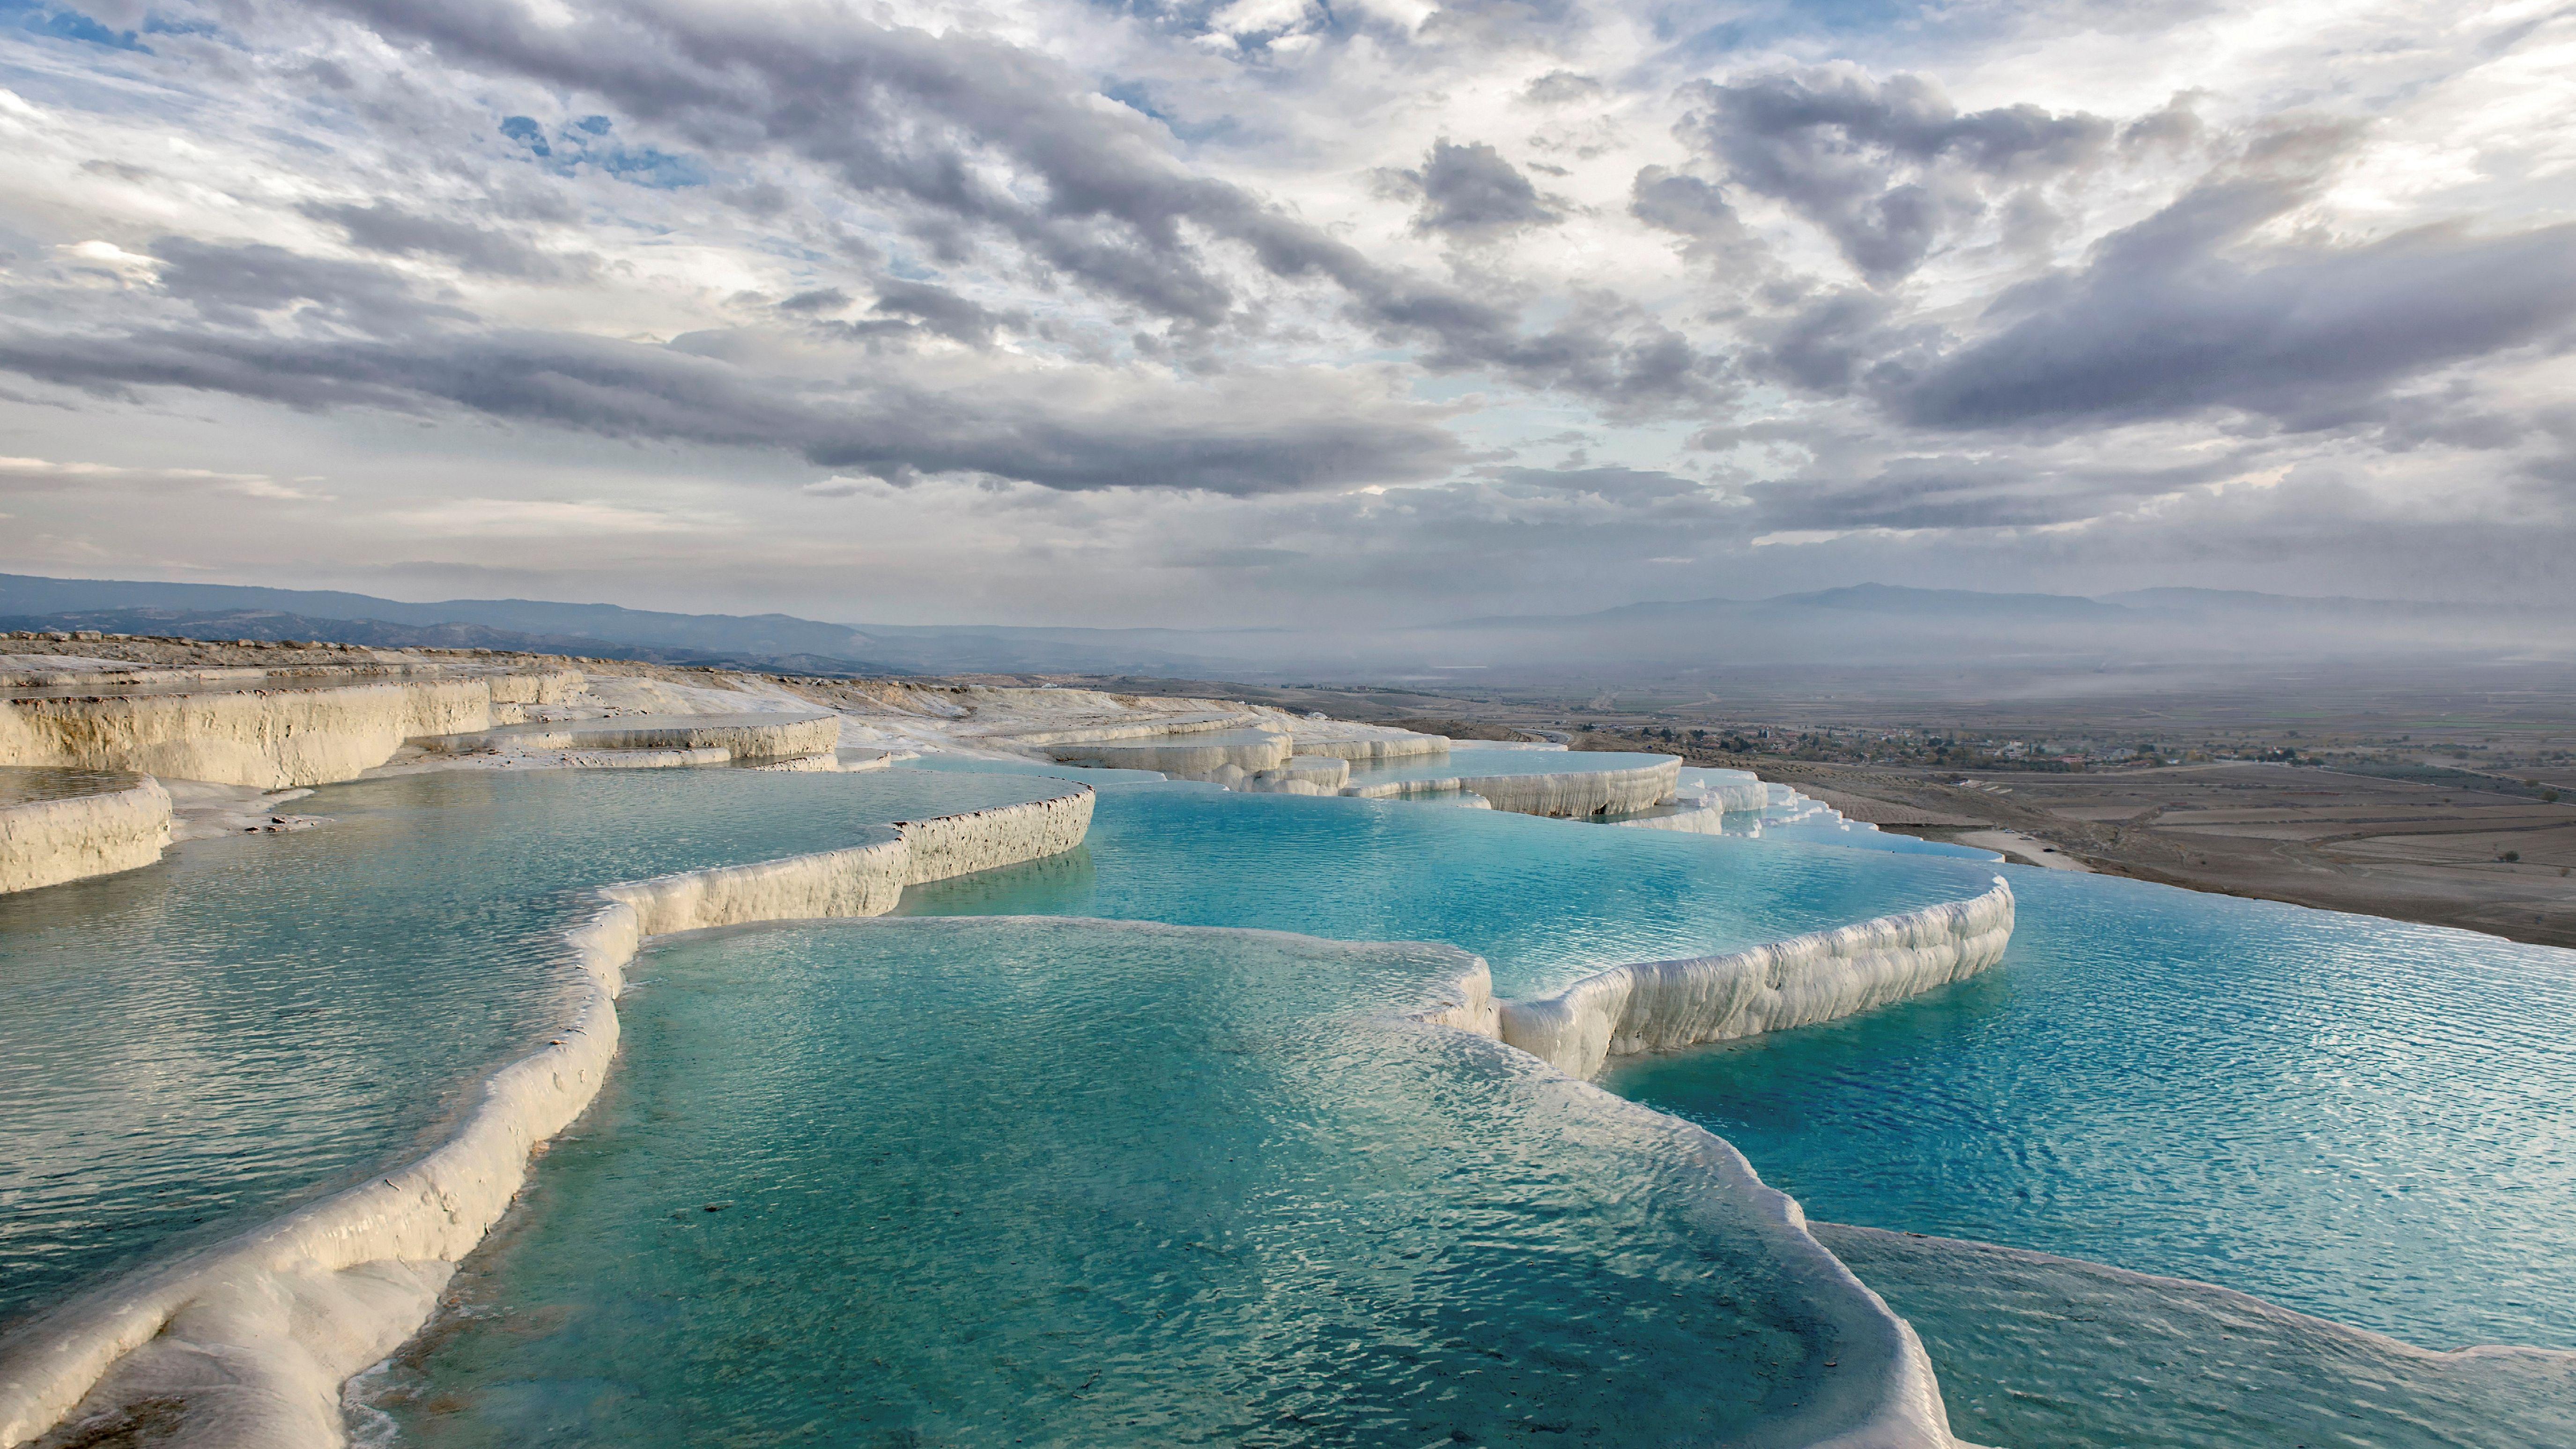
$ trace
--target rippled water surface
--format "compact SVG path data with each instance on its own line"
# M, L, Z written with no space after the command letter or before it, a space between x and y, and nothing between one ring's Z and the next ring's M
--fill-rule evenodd
M1723 1148L1680 1124L1578 1087L1488 1040L1386 1022L1463 964L1458 953L1127 924L974 919L858 922L685 937L650 950L625 1003L626 1064L597 1111L546 1156L527 1209L467 1269L464 1306L371 1389L409 1441L432 1445L1214 1445L1654 1444L1736 1442L1755 1429L1806 1444L1846 1426L1870 1386L1860 1358L1747 1201Z
M2026 1449L2097 1445L2105 1449L2341 1449L2521 1449L2576 1444L2576 1354L2532 1348L2435 1353L2200 1283L2130 1274L2094 1264L1985 1245L1821 1223L1817 1235L1916 1328L1936 1366L1954 1434L1972 1443Z
M499 1058L548 1024L552 994L564 984L554 938L583 887L715 863L759 859L875 839L882 820L1028 799L1062 787L1048 780L919 772L845 775L697 771L444 773L325 788L294 807L334 822L303 833L187 843L147 869L0 897L0 1281L0 1320L45 1304L87 1279L244 1223L386 1161L436 1128Z
M2019 926L2003 965L1981 978L1855 1019L1626 1065L1608 1079L1615 1091L1708 1125L1820 1218L1999 1243L2233 1287L2306 1312L2432 1347L2501 1342L2576 1348L2576 1344L2576 953L2465 933L2087 876L2018 870Z

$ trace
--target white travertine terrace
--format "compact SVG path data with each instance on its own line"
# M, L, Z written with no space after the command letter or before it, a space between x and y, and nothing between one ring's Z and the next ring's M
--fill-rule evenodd
M172 836L172 800L160 783L147 775L104 778L94 792L0 804L0 895L138 868L156 862Z
M536 753L550 751L716 751L731 759L786 759L827 754L837 745L842 721L836 713L768 713L692 716L643 715L607 719L507 725L483 731L438 737L423 742L435 753Z
M1054 854L1082 842L1095 797L1078 784L1059 797L888 827L884 838L847 849L678 874L602 889L594 916L569 937L582 977L567 1023L545 1048L500 1070L456 1134L423 1158L204 1252L108 1285L15 1332L0 1363L0 1446L22 1444L69 1417L84 1419L152 1399L176 1406L190 1446L281 1449L342 1443L340 1385L417 1332L458 1261L480 1241L523 1183L533 1150L568 1126L595 1097L616 1050L622 973L647 936L753 922L884 913L907 885Z
M1282 768L1294 754L1294 738L1282 731L1247 728L1067 742L1040 742L1038 747L1058 762L1118 769L1149 770L1183 778L1205 779L1228 767L1250 774Z
M1674 1049L1832 1020L1880 1006L1983 972L2001 959L2014 925L2014 895L2002 877L1991 890L1968 901L1936 905L1722 955L1621 966L1587 978L1548 998L1502 1004L1501 1039L1580 1079L1595 1076L1610 1056Z
M1709 782L1701 787L1699 803L1725 811L1755 811L1763 809L1770 803L1770 785L1758 779L1748 778L1740 780L1721 780Z
M425 1158L216 1247L105 1286L12 1333L0 1350L0 1447L147 1399L176 1403L186 1444L291 1449L342 1442L341 1385L419 1329L458 1260L482 1238L524 1180L531 1152L571 1123L595 1096L616 1049L622 973L646 936L726 925L886 912L907 886L1057 854L1084 841L1094 797L1079 786L1048 800L890 826L880 838L841 850L611 886L570 941L582 971L568 1023L545 1048L499 1071L457 1133ZM189 671L209 692L164 691L176 671L101 686L93 698L52 690L0 706L0 762L138 769L270 789L356 777L420 736L481 734L445 748L589 752L561 763L678 763L746 756L828 769L842 717L810 713L814 699L741 678L730 692L628 679L592 696L570 672L457 674L431 669L366 680L262 691L256 671ZM1833 1019L1976 973L1997 960L2012 929L2012 894L1999 883L1985 896L1723 956L1617 967L1543 1001L1496 1003L1481 963L1414 1019L1509 1044L1575 1079L1553 1089L1586 1093L1606 1057ZM873 685L850 715L862 735L889 743L979 747L1207 779L1239 790L1342 793L1351 764L1446 754L1447 739L1218 701L1115 696L1087 691ZM1822 1288L1867 1422L1829 1442L1837 1449L1951 1449L1931 1365L1911 1329L1808 1234L1797 1203L1767 1187L1723 1140L1675 1121L1676 1141L1788 1228L1792 1265ZM1680 763L1629 768L1385 783L1346 791L1577 818L1639 811L1673 798ZM767 715L728 723L652 719L673 709L721 713L719 694ZM645 712L522 726L523 705L557 706L549 715ZM1667 822L1737 807L1729 797L1656 817ZM669 736L675 723L738 731L721 739Z
M1622 814L1652 807L1671 797L1677 782L1680 760L1668 758L1657 764L1606 770L1537 774L1451 777L1429 780L1385 782L1347 787L1343 793L1364 798L1399 799L1464 792L1484 797L1495 810L1554 817L1587 817L1606 813Z
M1726 810L1716 806L1677 803L1672 805L1657 807L1630 817L1610 820L1604 823L1625 827L1714 835L1723 834Z
M1379 762L1448 754L1452 744L1447 738L1389 727L1326 719L1289 717L1282 722L1295 739L1295 753L1300 756L1331 757L1353 762Z
M362 667L328 672L172 671L169 677L142 674L26 676L0 705L0 764L138 771L164 777L280 789L351 779L389 759L408 739L492 728L526 705L558 698L582 679L566 671L503 673Z

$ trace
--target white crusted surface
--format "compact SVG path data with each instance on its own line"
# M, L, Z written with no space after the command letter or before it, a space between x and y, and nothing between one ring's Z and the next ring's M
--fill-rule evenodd
M133 770L161 776L276 789L350 779L388 759L410 737L488 728L492 721L492 684L484 678L383 681L293 688L21 698L0 705L0 763Z
M898 822L896 827L908 848L905 884L919 884L1061 853L1081 844L1087 835L1097 799L1087 786L1077 792L1042 801L916 821Z
M1677 759L1666 759L1659 764L1606 770L1538 774L1446 777L1432 780L1385 782L1347 787L1343 793L1364 798L1399 799L1464 792L1483 796L1494 809L1541 816L1574 817L1631 812L1658 804L1672 793L1681 764Z
M1281 721L1294 738L1296 755L1339 758L1357 763L1446 755L1452 746L1448 738L1389 727L1326 719L1288 717Z
M172 803L170 794L149 775L109 783L96 793L0 805L0 894L19 891L138 868L156 862L171 839Z
M1677 1048L1831 1020L1888 1003L1979 973L2001 959L2014 925L2014 900L2009 886L1998 876L1992 890L1968 901L1937 905L1723 955L1621 966L1584 979L1551 997L1502 1005L1502 1039L1576 1077L1593 1077L1609 1056Z
M1722 834L1726 810L1718 806L1676 802L1670 806L1653 809L1648 812L1604 822L1623 827L1715 835Z
M1228 768L1248 774L1279 769L1290 761L1294 742L1288 733L1264 729L1199 731L1141 739L1052 743L1043 746L1044 752L1059 762L1119 769L1149 770L1180 778L1209 780Z
M827 754L837 746L841 723L837 714L772 712L717 715L640 715L583 721L527 723L449 736L429 742L434 752L542 753L548 751L608 751L719 750L737 759L784 759Z

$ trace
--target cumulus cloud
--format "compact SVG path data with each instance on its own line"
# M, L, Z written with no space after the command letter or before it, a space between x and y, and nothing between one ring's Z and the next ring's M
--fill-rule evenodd
M2109 121L2081 113L2057 114L2028 103L1963 114L1925 77L1902 74L1880 79L1845 68L1757 76L1734 82L1697 81L1683 90L1692 108L1676 128L1676 136L1739 186L1779 201L1829 236L1848 262L1874 283L1898 280L1918 269L1939 243L1986 214L2002 188L2057 176L2092 161L2114 134Z
M1491 239L1529 227L1555 223L1560 216L1543 203L1532 182L1488 143L1455 144L1445 139L1436 141L1419 169L1397 173L1407 189L1421 200L1413 224L1418 231L1443 234L1469 240Z

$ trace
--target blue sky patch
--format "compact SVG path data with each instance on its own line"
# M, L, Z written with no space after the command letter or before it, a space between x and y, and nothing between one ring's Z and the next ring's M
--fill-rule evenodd
M52 38L82 42L119 50L149 53L149 48L140 43L137 31L114 31L80 11L59 8L26 0L0 0L0 24Z
M550 134L540 122L529 116L506 116L497 128L504 137L516 142L558 174L570 175L586 164L630 184L656 189L677 189L707 184L710 176L702 163L694 157L667 152L649 145L629 147L612 139L613 120L601 114L580 117Z

